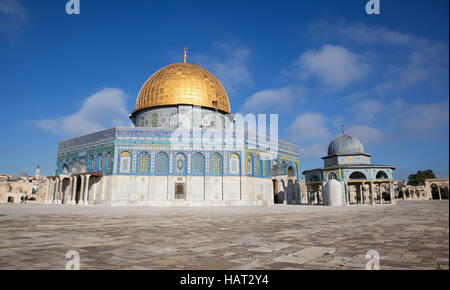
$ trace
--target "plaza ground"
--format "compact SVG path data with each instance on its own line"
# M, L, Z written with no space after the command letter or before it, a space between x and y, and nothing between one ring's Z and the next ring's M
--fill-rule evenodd
M367 262L366 253L371 249L380 253L380 269L449 269L449 201L398 201L397 205L360 206L336 208L312 206L234 207L163 208L149 207L97 207L30 205L0 205L0 269L48 269L63 270L68 260L65 256L69 250L79 251L82 269L357 269L364 270Z

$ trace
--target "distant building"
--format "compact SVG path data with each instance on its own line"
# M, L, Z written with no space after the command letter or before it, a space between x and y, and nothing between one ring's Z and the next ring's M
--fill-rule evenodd
M394 179L393 174L395 167L388 165L377 165L371 164L371 155L366 153L363 144L356 138L346 134L343 131L342 135L337 137L329 144L328 151L328 155L322 158L324 161L324 168L303 171L306 181L309 203L315 203L329 205L369 204L373 205L377 203L382 204L387 201L395 205L395 196L393 188Z

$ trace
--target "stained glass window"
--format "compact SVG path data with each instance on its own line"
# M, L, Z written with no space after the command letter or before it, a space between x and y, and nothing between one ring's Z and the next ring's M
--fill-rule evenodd
M104 162L103 155L101 154L99 154L98 157L99 171L103 171Z
M145 152L141 152L139 156L139 173L148 173L149 171L149 155Z
M91 171L95 170L95 160L93 155L90 155L89 158L89 167Z
M106 160L107 163L106 164L107 168L106 166L106 173L108 174L112 173L112 169L113 165L112 155L111 153L107 153Z
M253 158L251 154L248 154L247 163L247 175L249 176L253 176Z
M201 176L205 174L205 160L204 156L200 153L195 153L192 158L192 171L193 175L197 175Z
M229 156L230 168L230 174L240 174L240 158L238 154L232 154Z
M131 169L131 154L128 152L122 152L120 156L120 172L123 173L129 173Z
M167 154L163 152L162 152L157 155L157 165L156 170L157 174L163 175L167 175L168 173L169 163L169 159Z
M271 173L270 175L270 160L267 160L265 163L264 173L265 177L270 177Z
M222 174L223 170L222 162L222 158L218 153L214 153L212 157L212 174L217 175L218 175Z

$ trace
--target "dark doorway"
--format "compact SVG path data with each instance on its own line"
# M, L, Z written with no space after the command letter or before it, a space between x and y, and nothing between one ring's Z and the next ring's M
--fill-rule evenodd
M77 180L76 188L75 199L75 203L78 204L81 198L82 194L81 189L82 191L81 186L81 177L79 177L75 180Z
M184 184L179 183L175 184L175 199L180 200L185 200L186 198L186 188L185 184Z

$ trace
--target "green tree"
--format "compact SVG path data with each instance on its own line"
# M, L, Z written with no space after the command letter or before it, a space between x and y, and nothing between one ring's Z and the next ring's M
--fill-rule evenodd
M408 185L415 186L421 185L425 185L425 180L427 179L431 179L436 178L436 177L432 170L426 170L422 171L419 171L415 174L413 174L409 175L408 180Z

